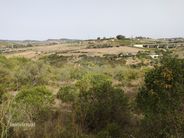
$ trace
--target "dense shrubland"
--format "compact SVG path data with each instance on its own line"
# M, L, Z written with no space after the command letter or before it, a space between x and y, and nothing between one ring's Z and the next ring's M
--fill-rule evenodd
M145 117L144 117L142 125L142 134L143 134L147 137L184 137L184 114L183 110L184 90L184 60L180 60L175 58L164 58L161 63L161 66L157 67L146 74L145 79L145 85L143 85L139 92L136 101L137 99L137 104L140 109Z
M156 137L161 138L179 138L184 137L184 112L183 108L184 92L184 60L166 55L162 59L152 62L157 64L153 67L147 67L144 63L140 66L132 66L126 65L126 57L122 57L121 63L112 58L88 57L84 56L77 60L72 60L74 57L66 57L55 55L51 55L35 61L23 58L6 58L0 55L0 133L2 138L7 137L19 138L24 137L36 137L81 138L140 138L152 138ZM10 125L13 123L34 123L34 127L27 127L23 126L17 127ZM140 55L139 59L145 59L145 55Z

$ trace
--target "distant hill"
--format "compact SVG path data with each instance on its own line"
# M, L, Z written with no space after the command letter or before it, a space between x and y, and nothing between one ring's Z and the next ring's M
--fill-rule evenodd
M30 44L35 45L45 45L54 44L67 43L76 42L81 40L73 39L62 38L60 39L50 39L41 41L39 40L0 40L0 47L5 47L15 45L26 45Z

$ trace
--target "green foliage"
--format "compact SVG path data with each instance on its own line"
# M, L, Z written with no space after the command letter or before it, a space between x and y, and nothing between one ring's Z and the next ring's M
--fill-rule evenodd
M0 68L0 83L3 84L7 84L11 83L12 79L12 77L10 71L5 68Z
M34 86L38 85L47 84L51 73L50 72L50 66L43 63L44 62L36 61L37 62L24 58L12 58L8 59L2 56L0 56L0 83L5 86L6 89L11 90L17 90L21 88L22 86L29 85Z
M137 99L138 101L138 106L140 103L140 107L147 113L153 112L163 112L172 111L178 108L180 108L181 100L182 102L184 94L183 91L184 87L183 83L184 79L184 75L183 62L178 59L173 58L171 59L164 59L164 61L162 61L162 65L154 69L145 75L145 86L141 89Z
M93 44L91 45L90 45L86 48L109 48L114 47L110 44Z
M20 91L22 92L19 92L16 96L16 101L19 102L20 102L31 105L31 106L35 106L37 107L46 105L46 106L50 104L52 102L53 98L52 93L45 88L46 87L40 86L36 86L38 87L29 88L25 88Z
M141 123L141 126L139 127L140 131L139 131L138 135L140 138L144 137L149 138L157 137L155 138L180 138L184 137L183 132L184 128L182 124L184 123L182 115L183 116L184 114L182 113L181 115L173 114L168 114L167 116L159 115L152 116L151 118L149 117L144 118Z
M125 84L131 82L129 81L136 80L138 78L142 77L142 75L144 72L139 69L127 68L123 67L125 68L121 67L121 69L116 68L118 69L112 74L114 75L114 79L115 79Z
M86 70L84 68L80 67L76 68L71 69L70 75L71 77L71 79L76 79L77 80L81 79L84 74L86 74Z
M106 64L109 63L108 59L106 58L100 57L98 56L92 57L85 56L83 57L82 58L79 62L81 64L86 67L87 66L92 65L92 66L96 65L101 66Z
M58 67L60 67L66 64L68 60L70 57L64 56L60 55L62 56L55 54L53 54L42 58L45 62L50 64L51 65Z
M15 75L15 80L18 88L19 87L23 85L32 85L30 86L42 85L48 83L48 76L50 72L50 71L49 67L44 64L41 62L29 62L25 64L24 65L19 67L17 70L16 74Z
M75 111L77 116L77 120L78 124L80 124L83 129L84 130L88 131L97 132L103 129L110 123L116 123L122 127L128 122L128 100L125 96L122 90L118 88L114 88L112 85L111 79L104 75L94 74L88 74L82 78L77 84L78 89L79 88L80 92L78 101L75 104Z
M2 103L3 96L5 92L5 90L4 85L0 84L0 103Z
M142 110L145 117L143 127L145 127L144 125L149 126L151 126L146 128L149 129L148 133L150 133L154 132L155 133L151 136L156 136L156 134L159 134L159 137L183 137L182 127L184 124L183 111L184 89L184 60L180 60L175 58L164 57L161 62L161 66L159 66L154 69L146 74L145 79L145 84L140 90L137 97L137 103L138 107ZM153 130L149 128L151 128L156 128ZM157 126L158 128L155 127Z
M42 115L47 114L47 111L50 109L54 99L52 93L44 87L42 86L36 86L38 87L29 88L25 88L23 89L16 95L15 100L15 107L14 107L16 111L15 118L16 121L20 119L21 120L31 121L32 120L41 120L43 116L42 117L38 117L40 116L40 113L42 113Z
M13 86L13 80L12 82L13 78L13 75L10 70L4 67L0 67L0 90L1 94L6 91L11 89Z
M136 56L140 59L150 59L150 55L149 57L150 51L142 51L144 52L140 51L139 51Z
M36 122L36 127L29 130L31 131L26 131L22 128L18 129L14 129L15 136L20 137L26 137L30 135L33 137L86 137L96 137L96 134L103 137L103 136L118 137L122 132L129 133L123 129L127 129L127 123L129 123L129 118L128 100L121 89L112 86L112 82L121 82L134 80L138 77L137 72L139 72L138 68L134 69L126 66L113 58L101 57L81 57L80 61L67 63L71 57L66 57L55 55L51 57L34 61L26 58L6 58L0 55L0 101L3 106L9 98L7 95L11 95L13 105L8 109L3 110L7 110L6 119L12 119L11 122L14 123L20 122L27 123ZM44 87L41 86L45 84L48 88L53 89L54 92L62 85L56 96L62 101L61 106L57 106L57 102L52 104L54 96ZM123 72L122 76L118 76L118 72ZM117 81L116 75L119 77ZM78 80L77 84L73 86L76 82ZM99 133L107 133L103 135ZM112 81L110 77L114 78Z
M119 138L124 137L122 135L123 133L121 129L121 127L114 123L110 123L112 124L109 124L101 131L97 134L97 138Z
M70 102L68 103L73 102L74 102L74 101L76 98L78 94L77 88L73 86L65 86L61 87L57 94L57 98L61 99L62 101L67 103Z
M122 40L126 38L126 37L122 35L118 35L115 37L119 40Z

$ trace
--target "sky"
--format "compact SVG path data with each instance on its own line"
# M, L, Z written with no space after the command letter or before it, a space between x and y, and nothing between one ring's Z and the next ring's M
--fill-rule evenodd
M151 37L155 38L172 37L184 37L184 0L0 0L0 39L23 40L31 39L40 40L45 40L51 38L92 39L90 38L105 37L113 37L120 34L128 37L143 36Z

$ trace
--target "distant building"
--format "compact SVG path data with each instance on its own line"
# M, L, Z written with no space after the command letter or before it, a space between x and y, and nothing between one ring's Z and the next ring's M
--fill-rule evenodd
M134 47L144 48L144 45L142 44L135 44Z
M159 55L157 54L150 54L150 57L154 59L158 59L159 57Z
M135 44L134 47L145 48L157 48L158 46L158 44Z
M169 49L174 48L177 46L174 44L135 44L134 47L143 48L162 48Z

